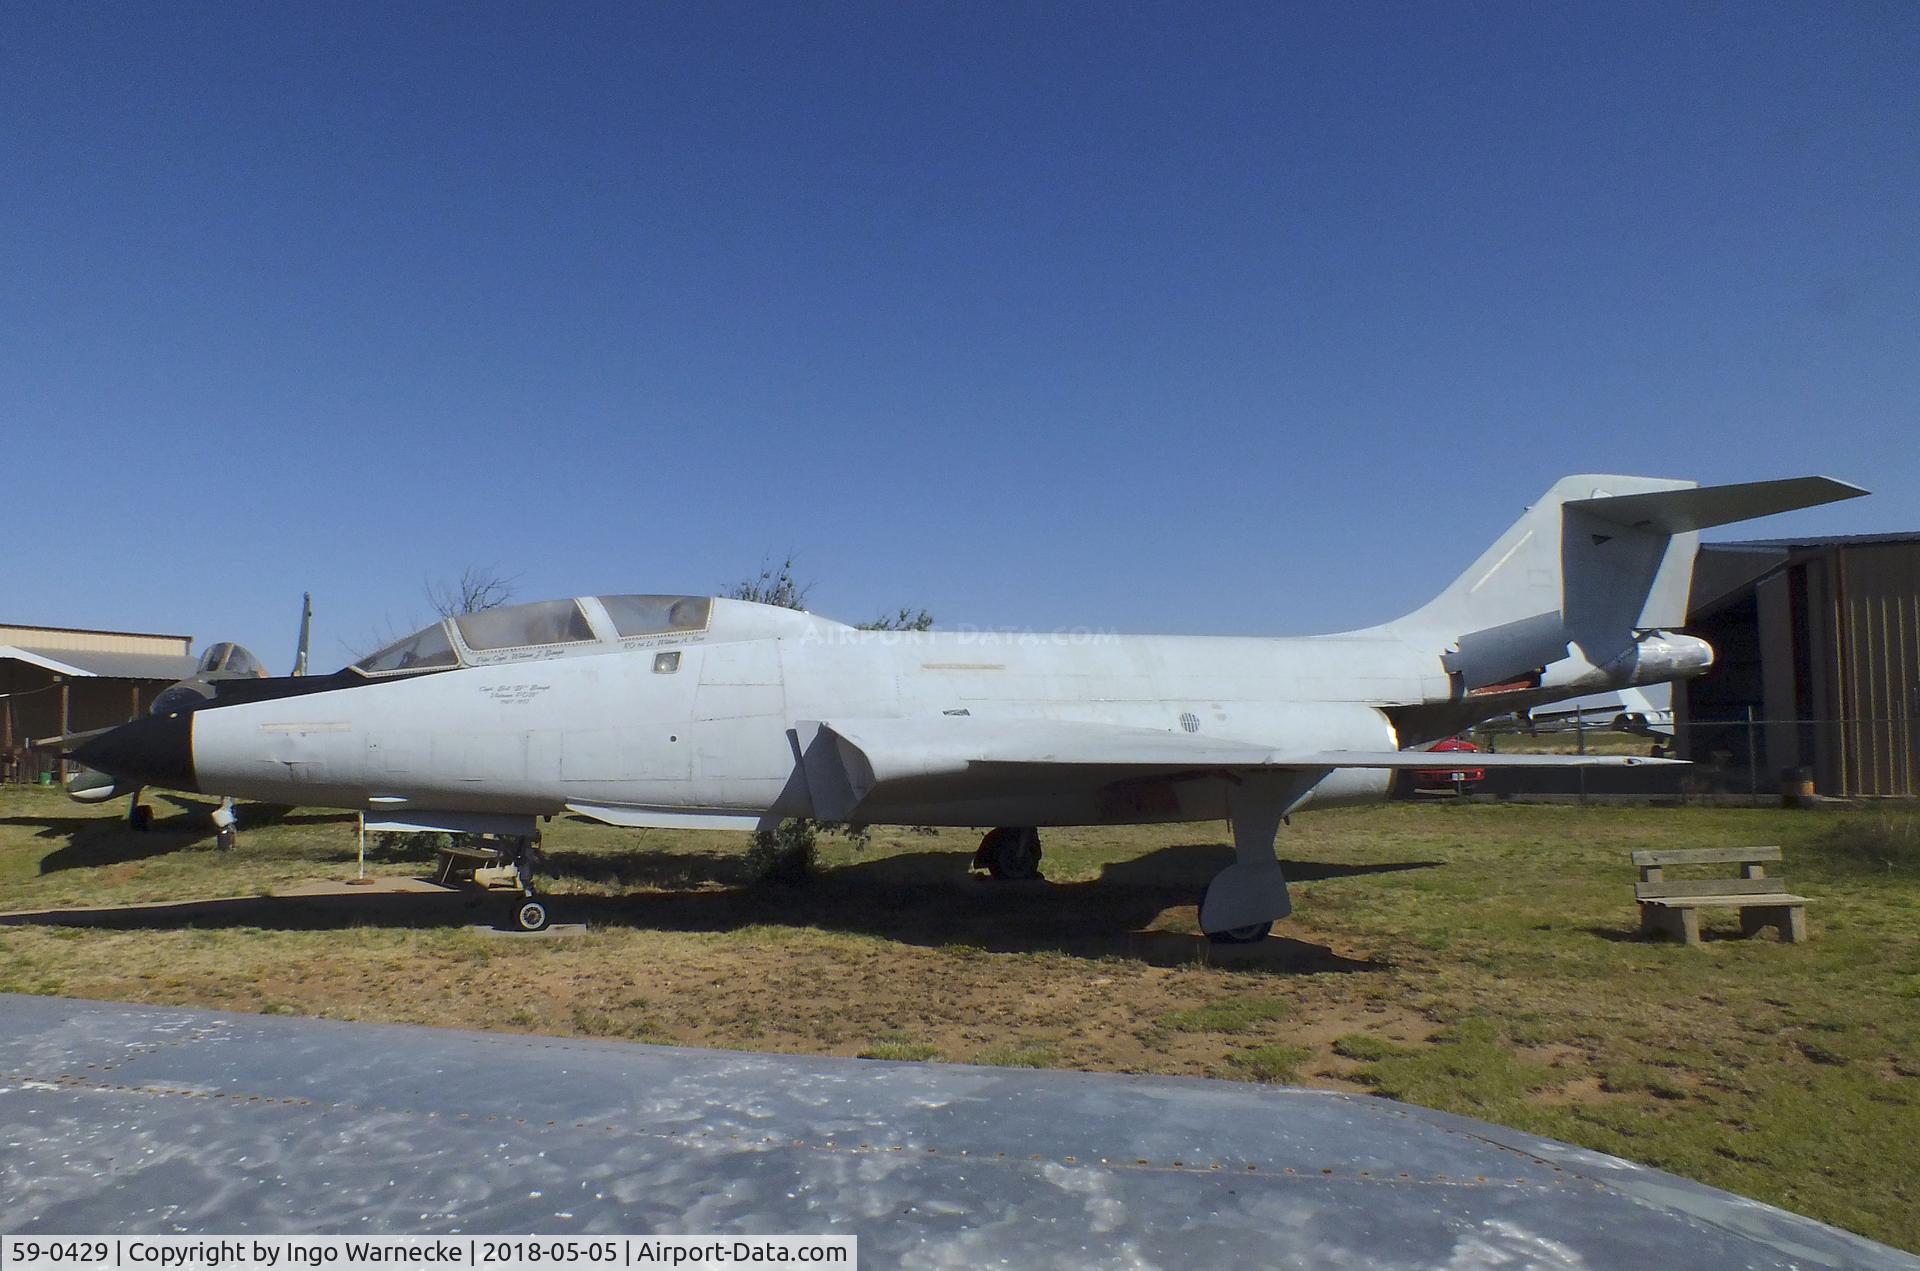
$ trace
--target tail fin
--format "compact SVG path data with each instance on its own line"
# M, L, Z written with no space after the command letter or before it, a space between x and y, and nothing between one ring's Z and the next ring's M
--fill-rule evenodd
M312 613L311 592L303 593L303 606L296 652L291 675L298 677L307 674L309 657Z
M1586 661L1598 667L1632 644L1636 632L1684 625L1699 529L1864 495L1864 490L1825 477L1811 477L1711 487L1681 480L1609 475L1563 477L1466 571L1429 604L1388 626L1400 638L1446 648L1445 662L1469 691L1502 682L1558 661L1576 647Z

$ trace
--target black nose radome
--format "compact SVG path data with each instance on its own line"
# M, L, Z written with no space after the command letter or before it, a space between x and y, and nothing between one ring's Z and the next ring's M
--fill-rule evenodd
M192 751L192 712L143 718L112 729L88 740L70 754L72 759L91 768L144 784L188 791L197 791Z

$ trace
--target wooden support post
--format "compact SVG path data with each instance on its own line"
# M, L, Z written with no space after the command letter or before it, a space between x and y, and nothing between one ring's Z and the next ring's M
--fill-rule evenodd
M58 679L59 689L59 732L63 735L71 731L70 724L70 683L64 676ZM56 781L63 783L67 773L67 762L63 756L56 761L55 770Z
M1575 716L1577 747L1578 753L1584 756L1586 752L1586 746L1584 722L1584 715L1576 712ZM1587 768L1583 765L1577 769L1578 785L1578 800L1583 805L1588 802L1587 777Z

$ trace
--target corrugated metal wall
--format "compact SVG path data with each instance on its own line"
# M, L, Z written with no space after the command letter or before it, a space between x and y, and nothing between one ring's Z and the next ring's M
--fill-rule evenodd
M1920 797L1920 543L1887 543L1837 547L1826 562L1824 585L1827 614L1815 614L1814 628L1827 636L1815 662L1818 677L1828 681L1825 694L1839 723L1829 731L1829 752L1820 766L1831 770L1841 794Z
M0 645L15 645L38 649L174 655L188 655L191 649L191 636L181 636L60 629L0 624Z

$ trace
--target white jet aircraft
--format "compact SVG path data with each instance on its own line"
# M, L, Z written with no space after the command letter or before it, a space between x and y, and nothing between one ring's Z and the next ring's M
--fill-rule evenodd
M271 802L363 810L370 827L484 833L508 838L524 896L514 919L528 929L546 924L528 868L539 819L569 812L624 826L762 828L794 815L865 824L989 826L977 859L998 876L1033 876L1040 856L1037 827L1229 820L1237 856L1202 894L1199 925L1218 941L1257 940L1292 908L1274 844L1279 825L1296 811L1384 800L1396 769L1434 766L1420 747L1488 718L1558 699L1697 676L1713 663L1708 644L1673 630L1684 623L1698 530L1866 493L1819 476L1711 488L1677 480L1598 475L1561 479L1455 582L1411 615L1374 628L1302 639L863 631L807 613L709 597L610 594L495 609L438 622L332 676L220 682L212 699L89 737L72 749L74 759L124 781ZM1475 767L1648 764L1666 761L1632 757L1479 754Z

